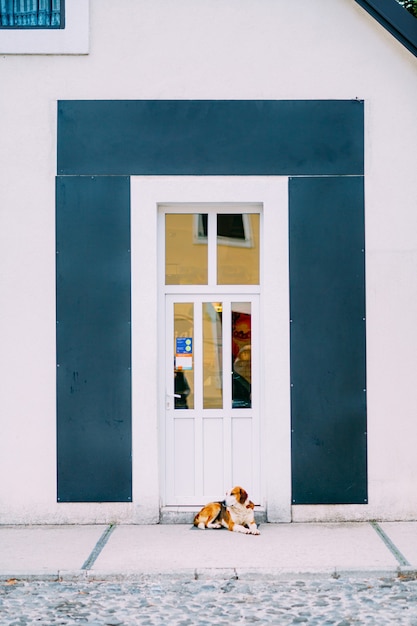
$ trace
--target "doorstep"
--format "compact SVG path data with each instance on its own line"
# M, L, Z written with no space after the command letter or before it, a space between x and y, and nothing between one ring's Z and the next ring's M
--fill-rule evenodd
M192 524L196 514L202 507L188 506L166 506L161 508L160 513L160 524ZM267 518L266 509L262 507L256 506L254 511L255 515L255 520L258 525L267 522Z

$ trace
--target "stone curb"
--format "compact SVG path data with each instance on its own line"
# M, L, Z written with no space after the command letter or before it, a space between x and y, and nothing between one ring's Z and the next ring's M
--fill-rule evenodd
M55 582L59 581L59 572L18 572L6 573L0 572L0 582L4 583L14 581L25 581L30 582L34 581L51 582Z
M184 581L197 580L206 581L215 579L219 580L266 581L290 581L299 579L340 578L399 578L417 579L417 569L410 567L399 567L390 569L371 568L363 569L350 569L340 570L326 568L294 571L277 568L242 569L238 568L191 568L161 571L137 571L119 572L87 570L62 570L47 572L20 572L8 573L0 572L0 582L16 581L33 582L75 582L79 581L96 582L148 582L166 580Z

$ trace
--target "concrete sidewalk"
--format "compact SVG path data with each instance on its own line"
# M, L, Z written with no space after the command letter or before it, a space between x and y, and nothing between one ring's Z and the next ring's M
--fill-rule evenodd
M94 580L159 578L164 576L193 579L215 577L247 579L311 576L376 575L384 576L411 575L417 568L417 522L354 523L325 523L261 524L261 536L242 535L224 530L198 530L189 525L132 525L110 526L97 525L51 526L0 526L0 580L16 579L71 580L86 578Z

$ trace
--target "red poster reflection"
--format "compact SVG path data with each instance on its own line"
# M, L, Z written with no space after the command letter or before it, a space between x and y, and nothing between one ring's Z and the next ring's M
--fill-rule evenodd
M251 408L251 314L232 310L232 408Z

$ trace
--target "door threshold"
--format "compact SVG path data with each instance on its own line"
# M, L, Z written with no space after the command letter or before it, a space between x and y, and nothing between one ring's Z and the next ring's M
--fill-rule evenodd
M160 509L160 524L193 524L193 521L196 514L201 508L201 506L180 506L177 505L173 506L165 506ZM257 524L266 523L267 519L266 509L259 506L255 506L255 520Z

